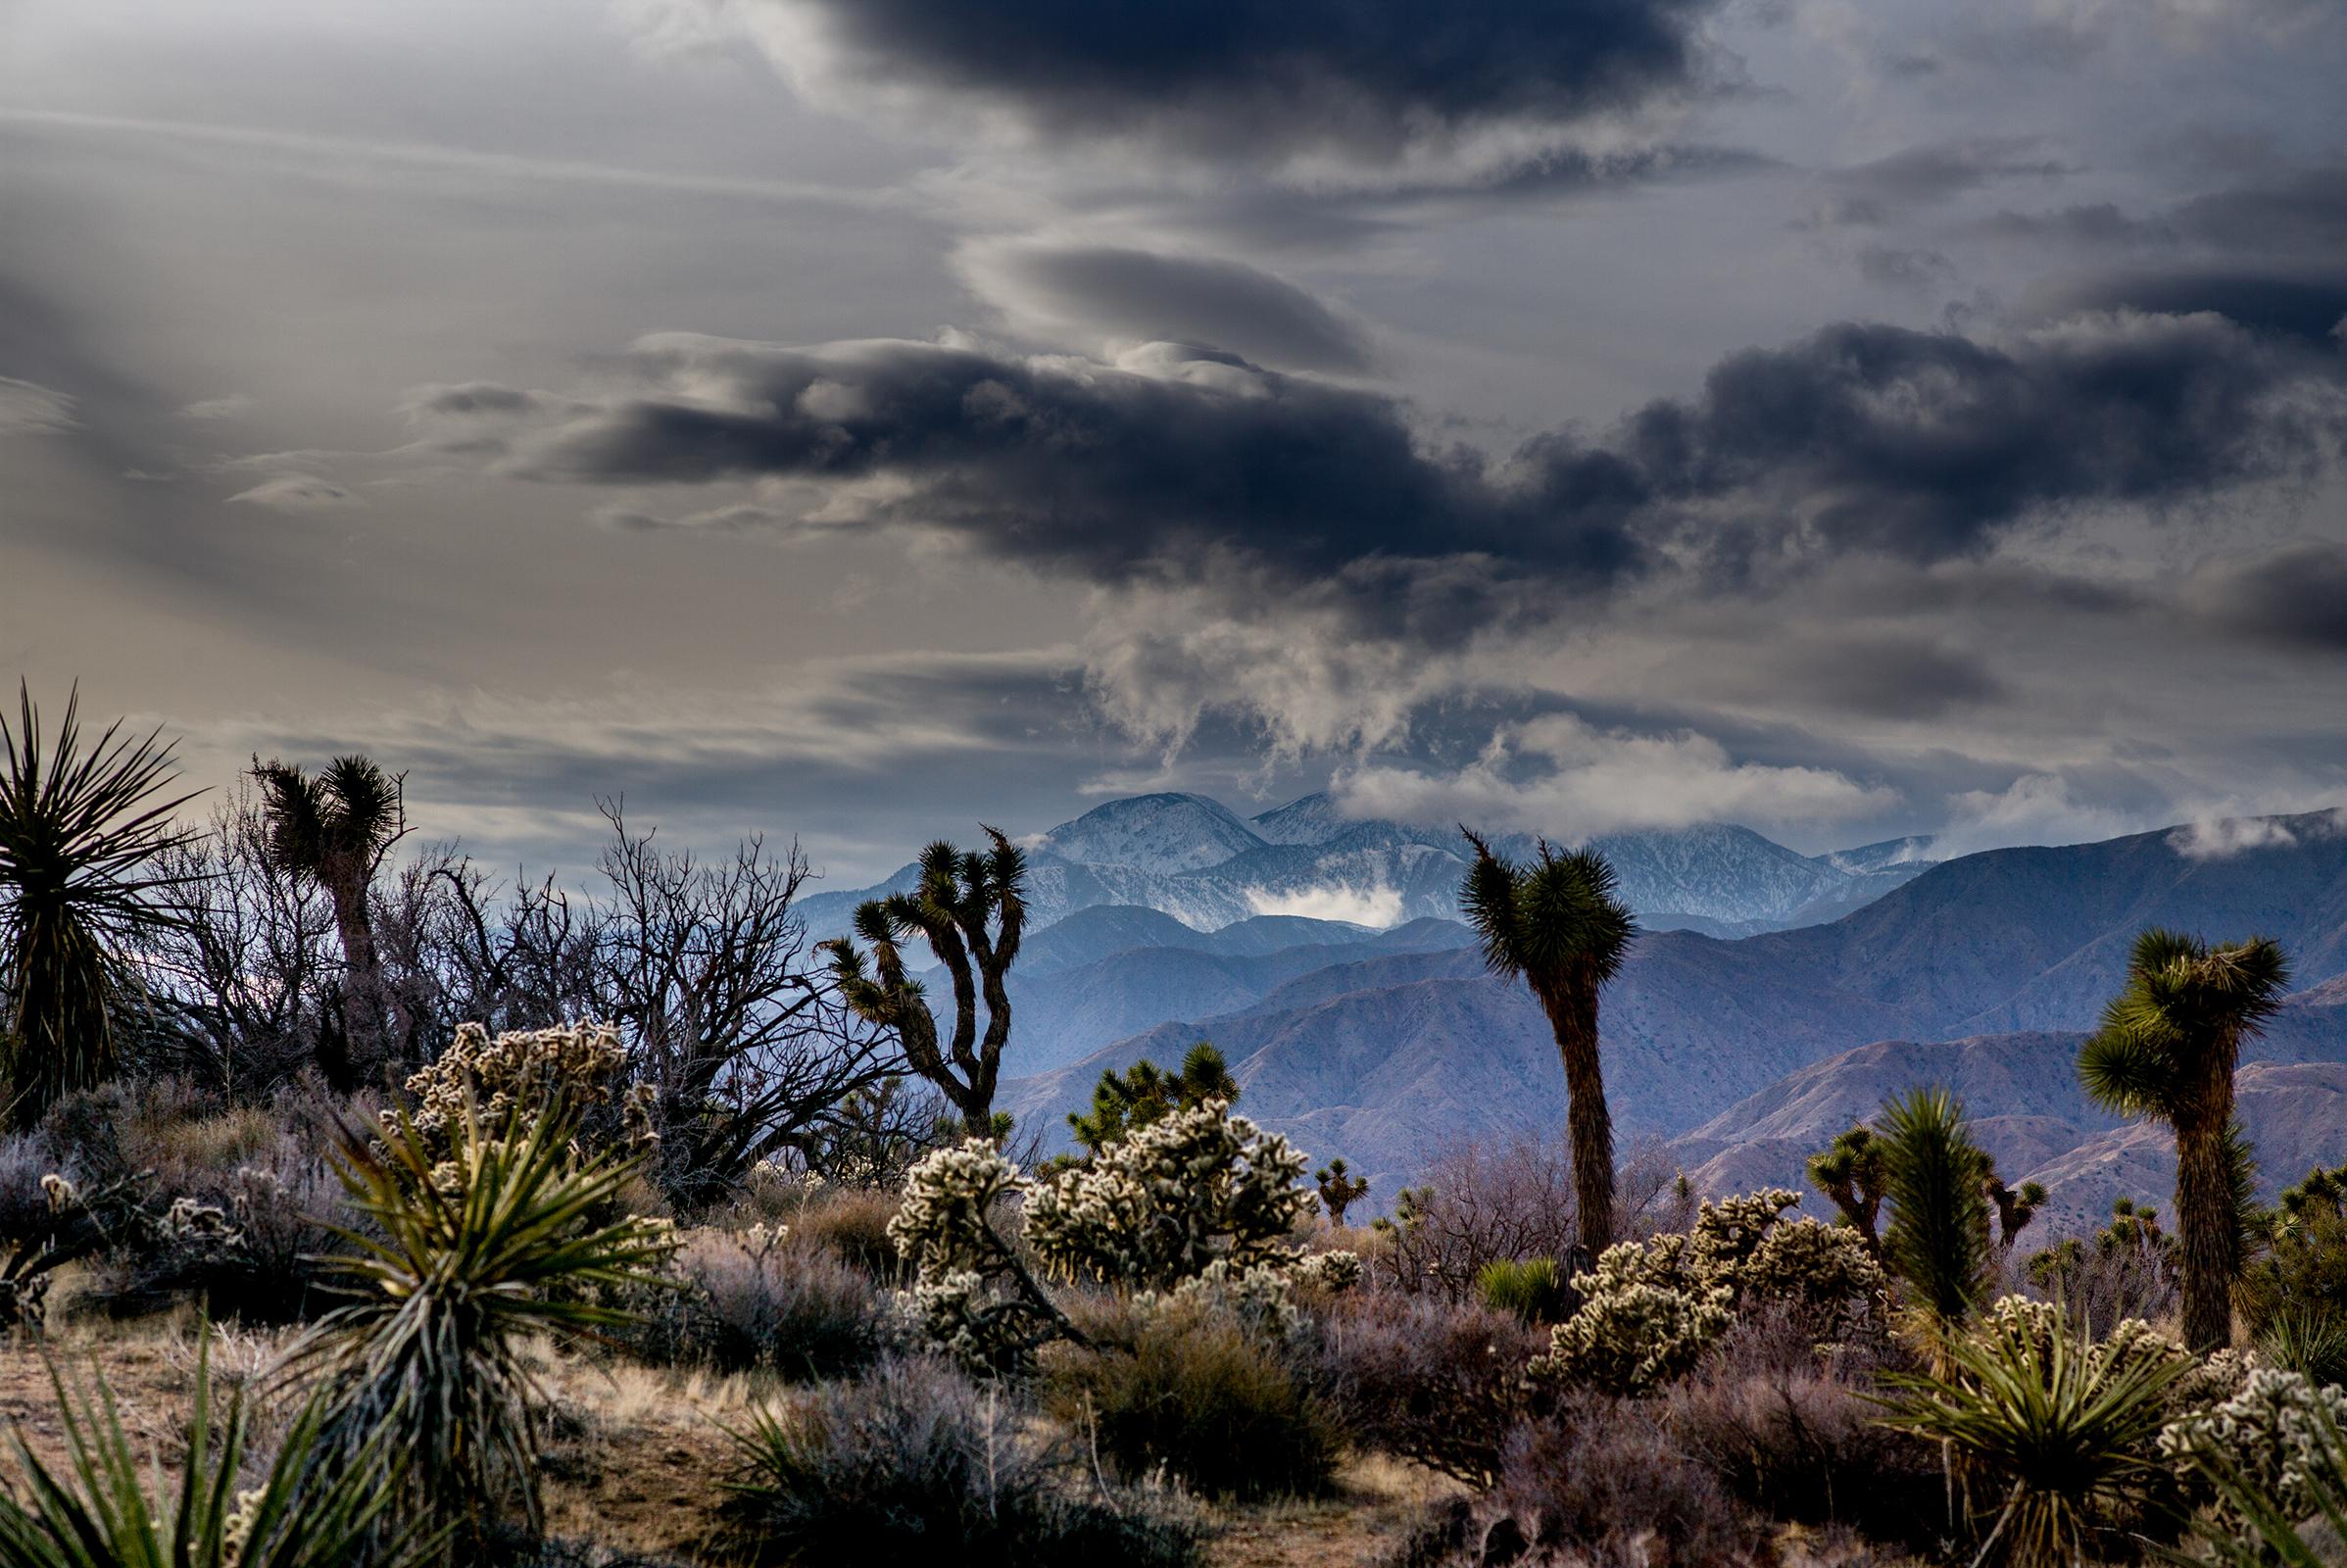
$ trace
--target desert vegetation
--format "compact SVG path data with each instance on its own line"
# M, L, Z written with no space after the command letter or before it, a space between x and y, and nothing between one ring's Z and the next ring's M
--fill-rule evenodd
M1657 1149L1613 1147L1598 997L1636 936L1599 857L1548 850L1523 867L1479 850L1463 898L1492 968L1530 984L1556 1033L1569 1124L1511 1144L1462 1145L1392 1194L1247 1118L1246 1087L1211 1045L1104 1075L1057 1158L995 1105L1026 903L1018 846L924 851L915 888L858 908L851 937L814 944L795 909L807 862L753 840L715 861L664 850L608 802L609 842L591 883L492 878L454 846L407 846L403 780L366 758L255 764L245 789L191 827L162 739L46 724L22 697L0 780L0 951L11 1130L0 1141L0 1364L14 1439L0 1465L0 1564L1222 1563L1559 1564L2338 1563L2347 1500L2347 1176L2317 1168L2261 1209L2229 1101L2231 1067L2282 982L2274 945L2149 933L2078 1071L2112 1106L2173 1127L2183 1154L2175 1193L2123 1203L2095 1236L2034 1239L2049 1194L2001 1179L1953 1094L1918 1084L1808 1160L1818 1216L1791 1188L1702 1194Z

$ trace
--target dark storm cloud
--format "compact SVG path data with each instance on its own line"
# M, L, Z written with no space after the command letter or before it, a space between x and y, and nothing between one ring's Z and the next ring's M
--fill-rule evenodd
M2247 481L2311 474L2338 452L2347 422L2347 378L2338 357L2210 318L2092 317L1992 342L1881 324L1839 323L1782 349L1744 351L1713 368L1698 397L1650 403L1594 442L1564 431L1533 438L1503 462L1425 444L1393 399L1260 370L1228 357L1157 344L1111 365L896 340L792 348L678 336L648 339L635 353L646 390L589 405L520 443L516 470L533 477L615 485L769 477L874 484L836 495L823 519L944 530L995 557L1109 585L1189 580L1214 562L1260 573L1266 587L1329 579L1362 605L1412 603L1412 617L1433 625L1489 612L1490 575L1597 591L1672 561L1698 560L1715 586L1769 576L1807 559L1857 552L1919 563L1979 554L2017 520L2079 504L2187 502Z
M2347 548L2331 542L2296 545L2240 566L2210 569L2193 584L2189 596L2219 626L2257 639L2347 655Z
M1177 256L1110 246L1039 243L989 243L971 247L962 260L974 288L1021 319L1090 326L1098 335L1131 340L1198 342L1223 345L1255 361L1304 369L1354 371L1368 368L1372 355L1365 331L1299 287L1250 266L1218 259Z
M1906 210L1938 204L1995 183L2020 179L2054 179L2077 172L2072 166L2051 155L2042 141L2031 137L1986 137L1914 146L1882 158L1833 172L1826 179L1831 193L1796 222L1796 227L1821 228L1882 225Z
M1696 89L1706 65L1697 30L1718 0L1457 0L1438 8L1393 0L1208 0L1173 7L1156 0L1022 0L980 6L961 0L789 0L785 8L809 19L851 79L969 95L1051 133L1134 136L1249 160L1326 149L1384 160L1414 143L1505 123L1560 124Z
M2074 311L2126 309L2172 314L2214 312L2249 327L2317 340L2332 337L2347 318L2347 269L2324 275L2297 276L2225 269L2122 272L2060 285L2034 293L2031 298L2046 315L2064 315Z

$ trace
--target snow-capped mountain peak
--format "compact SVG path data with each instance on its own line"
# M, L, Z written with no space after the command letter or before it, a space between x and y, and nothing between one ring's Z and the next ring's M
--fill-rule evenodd
M1178 793L1158 793L1110 801L1045 834L1038 847L1061 858L1092 866L1125 866L1169 875L1204 869L1264 846L1264 841L1227 808L1203 796Z

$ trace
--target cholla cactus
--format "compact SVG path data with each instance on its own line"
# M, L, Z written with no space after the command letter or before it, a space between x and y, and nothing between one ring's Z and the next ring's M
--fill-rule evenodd
M1888 1288L1882 1268L1858 1232L1806 1219L1786 1223L1780 1216L1798 1201L1798 1194L1785 1188L1701 1204L1690 1232L1665 1234L1609 1248L1592 1270L1574 1277L1583 1305L1552 1333L1550 1350L1531 1364L1535 1377L1638 1395L1684 1374L1728 1327L1738 1305L1756 1301L1790 1301L1810 1309L1825 1334L1842 1333L1879 1308Z
M2207 1473L2233 1474L2274 1503L2283 1519L2298 1520L2318 1510L2318 1485L2336 1490L2342 1483L2334 1458L2347 1428L2347 1390L2319 1385L2303 1374L2268 1368L2251 1368L2238 1394L2213 1407L2182 1415L2163 1429L2158 1440L2161 1455L2191 1478ZM2261 1560L2264 1540L2256 1524L2220 1496L2207 1499L2215 1522L2244 1548L2246 1560Z
M458 1025L452 1044L438 1058L410 1077L405 1086L416 1102L411 1120L427 1148L444 1156L454 1149L468 1106L482 1127L501 1128L517 1113L533 1117L559 1106L572 1116L612 1102L615 1084L626 1068L627 1054L617 1029L610 1024L587 1023L491 1035L481 1023L469 1022ZM631 1144L654 1143L645 1085L623 1102Z
M1533 1360L1528 1371L1537 1380L1591 1388L1621 1396L1642 1395L1685 1374L1730 1325L1735 1295L1727 1285L1699 1282L1688 1271L1687 1238L1671 1234L1648 1243L1622 1243L1600 1255L1593 1270L1576 1276L1574 1283L1584 1301L1572 1317L1552 1331L1549 1352Z
M1747 1298L1798 1303L1814 1326L1826 1336L1835 1336L1869 1318L1888 1297L1889 1281L1875 1253L1857 1230L1805 1218L1772 1226L1737 1271L1740 1290Z
M1102 1149L1088 1164L1068 1169L1033 1192L1028 1202L1027 1238L1042 1260L1056 1270L1145 1287L1167 1286L1198 1275L1219 1259L1241 1269L1261 1263L1292 1268L1302 1253L1289 1240L1297 1221L1310 1211L1315 1199L1297 1186L1308 1161L1285 1140L1230 1113L1227 1101L1210 1100L1193 1108L1174 1112Z
M1307 1255L1299 1261L1294 1273L1298 1285L1308 1285L1330 1293L1341 1293L1356 1287L1365 1274L1365 1264L1359 1253L1346 1250L1332 1250Z
M1776 1188L1702 1203L1691 1231L1693 1268L1701 1277L1732 1284L1777 1225L1782 1214L1799 1203L1800 1194L1789 1189Z
M912 1289L900 1295L901 1306L919 1340L974 1368L1000 1370L1021 1365L1037 1347L1056 1334L1074 1334L1066 1317L1028 1271L1013 1243L996 1229L995 1216L1027 1191L1018 1168L989 1140L971 1137L959 1146L932 1152L908 1171L900 1207L887 1232L916 1275Z

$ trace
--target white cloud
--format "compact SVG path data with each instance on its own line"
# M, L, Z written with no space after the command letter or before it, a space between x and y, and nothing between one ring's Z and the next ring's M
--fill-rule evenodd
M253 408L254 400L246 394L230 394L192 402L177 411L179 417L207 421L238 417Z
M1612 831L1677 827L1711 821L1769 824L1845 819L1880 810L1893 801L1891 794L1825 768L1736 762L1717 741L1689 730L1651 734L1600 729L1571 715L1554 714L1502 728L1477 761L1448 775L1394 765L1366 764L1342 774L1333 787L1346 814L1417 821L1467 820L1499 831L1540 832L1570 843Z
M2253 850L2293 847L2309 839L2334 837L2347 830L2347 808L2334 808L2308 820L2290 821L2278 817L2203 815L2180 827L2170 835L2170 843L2180 855L2193 859L2222 858Z
M61 434L79 427L74 415L74 398L28 380L0 377L0 436Z
M1934 840L1933 855L1940 858L1952 858L1985 850L2025 845L2061 845L2093 842L2142 830L2145 824L2133 813L2079 800L2066 778L2039 772L2019 777L2002 792L1968 791L1951 798L1949 826Z
M1251 890L1247 895L1248 902L1258 915L1293 915L1385 928L1400 923L1404 904L1399 890L1381 886L1363 888L1345 883L1332 883L1308 889L1277 893L1262 889Z
M248 504L285 513L313 513L364 505L350 490L312 474L286 473L274 476L228 498L230 504Z

